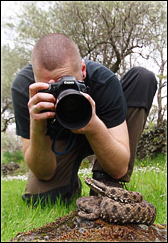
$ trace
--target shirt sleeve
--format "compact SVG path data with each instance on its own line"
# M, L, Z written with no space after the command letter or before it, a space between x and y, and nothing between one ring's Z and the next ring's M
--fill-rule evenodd
M13 106L14 110L15 121L16 125L16 134L25 138L29 139L30 137L30 120L28 107L29 95L29 85L34 82L34 77L32 69L30 65L28 66L27 66L17 75L12 84L11 90Z
M85 60L87 75L84 81L85 81L86 85L88 85L90 89L90 94L94 101L95 101L96 107L96 113L100 119L104 122L108 129L109 128L114 127L121 124L125 119L126 117L127 107L126 102L122 88L120 82L115 74L110 70L106 67L101 64L89 60Z
M115 77L108 79L108 82L102 86L98 89L94 98L94 99L96 103L96 112L99 118L104 122L108 129L109 128L114 127L121 124L125 120L126 116L127 108L125 99L119 80Z

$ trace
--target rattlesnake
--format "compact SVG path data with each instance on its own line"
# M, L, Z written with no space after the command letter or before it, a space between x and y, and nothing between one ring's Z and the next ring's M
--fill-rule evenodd
M156 215L156 208L151 204L143 199L143 195L138 192L134 192L128 191L122 188L118 188L109 186L107 186L103 183L91 178L86 177L85 182L90 188L99 193L102 197L96 196L89 196L78 198L76 204L79 210L78 215L89 220L93 220L100 217L109 222L119 223L123 224L128 223L135 223L151 225L155 221Z

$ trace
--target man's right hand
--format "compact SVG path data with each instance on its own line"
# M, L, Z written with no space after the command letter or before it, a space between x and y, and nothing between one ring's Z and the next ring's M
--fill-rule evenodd
M35 130L37 132L45 134L46 132L46 119L55 117L55 107L56 101L55 97L51 94L47 93L38 92L38 90L43 89L48 89L49 87L48 83L38 82L34 83L29 86L29 94L30 98L28 104L29 111L30 115L31 129ZM49 110L47 111L41 112L44 110Z
M31 84L29 87L29 92L30 98L28 104L29 112L31 117L35 120L42 120L50 118L53 118L55 115L55 106L56 100L53 95L48 93L42 93L37 91L41 89L45 89L49 88L49 85L47 83L39 82L37 83ZM52 111L42 112L42 111L45 110L50 110Z

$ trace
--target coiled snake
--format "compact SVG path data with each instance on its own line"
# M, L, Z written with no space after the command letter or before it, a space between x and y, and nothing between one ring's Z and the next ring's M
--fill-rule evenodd
M134 192L125 190L125 189L107 186L103 183L91 178L86 177L85 182L89 187L100 194L102 196L90 196L82 197L77 199L76 204L79 210L78 215L89 220L97 219L100 217L109 222L119 223L121 224L130 223L134 223L151 225L155 221L156 215L156 209L153 205L148 202L143 200L143 196L138 192Z

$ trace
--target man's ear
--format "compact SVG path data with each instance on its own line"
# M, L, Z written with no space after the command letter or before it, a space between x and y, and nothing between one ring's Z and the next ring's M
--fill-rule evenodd
M86 66L84 60L82 58L81 65L81 70L83 79L87 78L86 77Z

